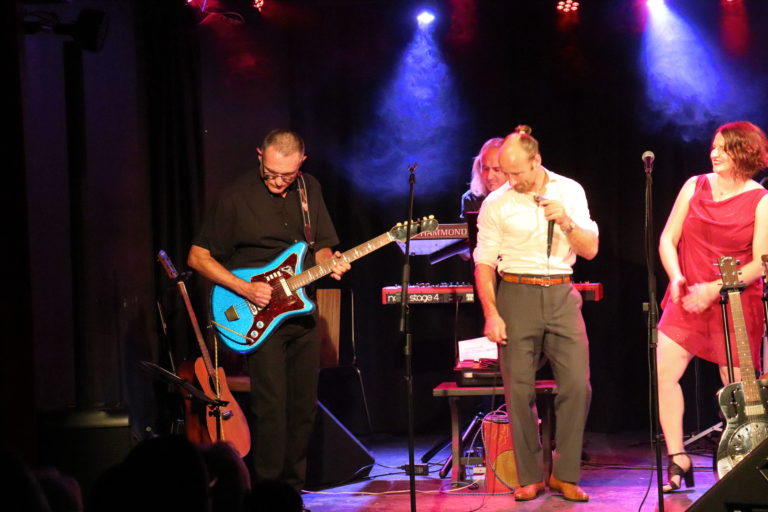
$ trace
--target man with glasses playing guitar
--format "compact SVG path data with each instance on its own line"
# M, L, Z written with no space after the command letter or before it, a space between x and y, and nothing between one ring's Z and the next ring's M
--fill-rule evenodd
M300 173L300 167L306 158L303 141L298 134L285 130L272 130L258 150L260 170L243 176L225 193L207 214L189 252L188 265L206 278L246 299L258 308L265 308L272 298L273 288L265 281L248 281L231 273L234 269L265 266L297 242L306 241L310 248L303 263L305 267L333 261L330 276L338 280L350 267L339 252L333 253L331 248L339 242L324 202L320 185L314 177ZM315 418L320 341L314 314L290 317L282 322L259 347L247 356L251 385L253 475L256 481L275 480L287 482L298 490L304 486L307 449Z

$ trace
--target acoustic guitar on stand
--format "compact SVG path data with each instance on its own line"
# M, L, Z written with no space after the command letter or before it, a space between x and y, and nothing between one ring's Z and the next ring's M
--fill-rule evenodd
M214 324L224 343L232 350L241 353L252 352L261 346L282 322L293 316L311 314L315 307L302 288L330 273L335 262L335 258L302 271L303 261L309 246L303 242L298 242L287 249L269 264L258 268L243 268L230 271L236 276L251 282L267 282L272 288L272 299L266 307L259 307L228 289L219 285L214 286L211 296L211 312ZM438 222L432 215L418 220L398 224L385 233L373 239L343 253L340 259L347 262L352 262L394 241L403 241L420 233L437 230Z
M184 362L179 366L179 376L190 383L198 383L203 392L212 402L201 412L191 398L185 400L186 418L185 424L187 437L194 444L203 444L218 441L224 441L230 443L242 458L250 451L251 438L247 420L228 387L226 376L223 367L215 368L204 340L184 282L179 275L166 252L160 249L157 257L170 279L175 281L183 300L202 355L196 359L194 363ZM205 422L200 421L201 414L205 416Z
M720 479L764 440L768 437L768 415L765 410L768 399L768 386L757 379L749 344L740 295L745 285L738 278L739 271L737 267L738 263L733 257L725 256L718 259L718 264L722 278L722 292L727 294L730 306L741 377L741 382L734 382L722 388L717 395L719 404L726 420L726 424L717 451L717 472Z

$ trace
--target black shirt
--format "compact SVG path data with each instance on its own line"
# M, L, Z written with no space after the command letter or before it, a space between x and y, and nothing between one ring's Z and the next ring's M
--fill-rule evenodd
M461 198L461 207L460 218L464 220L466 212L478 212L486 196L478 196L472 193L471 188L463 194Z
M212 256L228 269L258 267L268 264L287 248L300 241L304 241L304 224L301 212L299 192L296 181L289 186L285 198L270 192L256 171L251 171L233 184L207 213L200 231L192 243L208 250ZM304 174L309 205L312 234L315 241L315 251L333 246L339 243L337 236L324 202L320 185L314 177ZM314 256L309 250L304 263L305 269L314 264Z

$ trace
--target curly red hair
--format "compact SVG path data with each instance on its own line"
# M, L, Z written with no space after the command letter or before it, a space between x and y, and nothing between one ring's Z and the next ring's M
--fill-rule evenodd
M722 125L716 130L715 135L722 134L724 141L724 149L734 162L736 175L743 179L749 179L762 169L768 166L768 139L765 134L758 126L746 121L738 121Z

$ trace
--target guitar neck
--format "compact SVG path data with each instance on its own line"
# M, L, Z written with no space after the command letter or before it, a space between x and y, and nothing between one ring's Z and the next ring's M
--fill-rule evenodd
M740 295L740 291L729 291L728 293L734 327L734 330L741 374L741 381L744 392L744 396L747 407L758 408L757 414L763 414L764 410L754 369L751 352L749 345ZM751 415L748 408L747 413Z
M287 284L292 292L307 285L329 274L336 260L337 259L333 258L325 262L314 266L287 280ZM389 233L385 233L373 239L357 246L343 253L340 259L345 262L350 263L386 245L394 240Z

